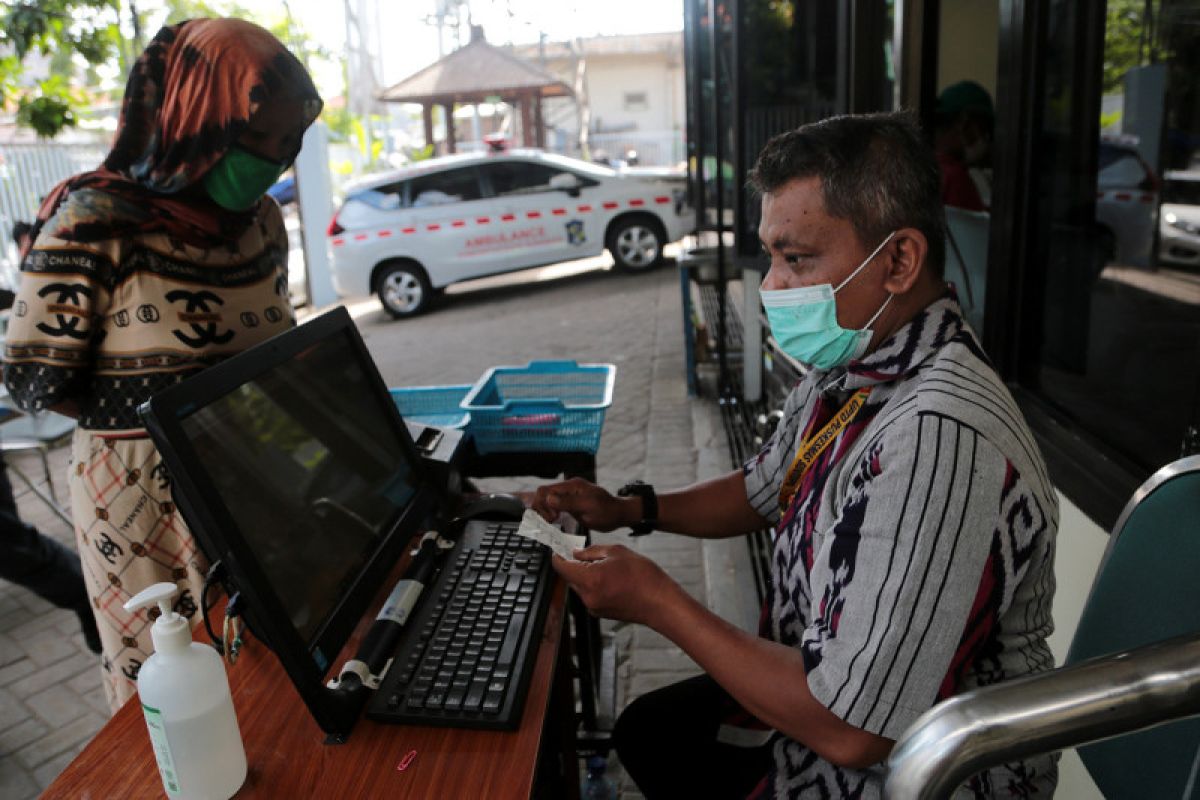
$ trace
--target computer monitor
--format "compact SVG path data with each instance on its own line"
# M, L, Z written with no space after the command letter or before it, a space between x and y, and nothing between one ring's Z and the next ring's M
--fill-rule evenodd
M324 687L332 663L395 565L407 542L445 498L427 476L411 437L349 314L340 308L282 334L162 392L139 409L169 469L176 501L207 558L223 563L230 588L241 593L246 621L255 635L275 651L319 725L329 734L347 734L358 713L357 704Z

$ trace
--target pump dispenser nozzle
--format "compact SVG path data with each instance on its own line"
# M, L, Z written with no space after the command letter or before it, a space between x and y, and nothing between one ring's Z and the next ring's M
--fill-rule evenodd
M186 619L175 612L172 607L173 600L179 589L174 583L161 582L152 585L137 594L124 604L124 609L129 612L148 607L157 603L161 612L151 629L151 636L156 652L167 654L184 652L191 643L191 632Z

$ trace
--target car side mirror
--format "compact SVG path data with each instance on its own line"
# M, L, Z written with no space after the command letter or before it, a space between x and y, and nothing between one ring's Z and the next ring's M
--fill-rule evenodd
M569 173L560 173L551 177L549 184L550 188L554 190L565 191L570 197L578 197L580 193L581 182L576 175Z

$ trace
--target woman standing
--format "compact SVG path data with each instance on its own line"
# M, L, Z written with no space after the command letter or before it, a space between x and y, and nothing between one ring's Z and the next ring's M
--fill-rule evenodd
M51 409L78 418L70 471L71 505L84 574L101 633L106 694L114 711L135 692L136 673L151 651L147 614L122 611L124 601L152 583L169 580L181 587L175 609L196 622L206 564L172 501L169 476L138 418L137 407L156 392L294 325L287 294L287 240L280 210L264 193L297 156L303 133L320 111L321 101L305 69L270 32L241 19L192 20L162 29L135 65L127 85L115 146L99 169L70 178L54 189L40 209L32 246L22 257L22 277L5 348L5 381L16 402L26 410Z

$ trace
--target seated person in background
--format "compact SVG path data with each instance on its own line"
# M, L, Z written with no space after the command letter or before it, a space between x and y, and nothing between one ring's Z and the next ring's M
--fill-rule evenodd
M986 162L989 154L994 124L994 112L991 98L986 89L972 81L961 81L945 88L938 96L935 112L934 147L941 172L941 195L944 205L975 211L986 211L987 207L970 173L971 167L978 167Z
M773 525L776 530L770 591L759 636L742 631L702 607L653 562L621 545L600 545L577 551L578 564L554 558L554 566L596 615L648 625L684 650L707 674L641 696L622 712L614 738L622 762L646 797L881 797L885 759L897 737L934 703L964 691L1054 667L1049 647L1057 500L1039 452L1013 399L988 362L942 277L945 234L937 162L909 115L882 114L831 118L778 136L766 144L751 177L763 200L759 235L771 262L761 292L773 335L790 355L811 368L787 398L780 427L756 458L726 476L657 495L656 504L636 494L623 498L579 479L540 487L533 506L548 519L567 511L592 529L605 531L650 519L650 527L696 537L731 537ZM973 797L1051 796L1056 780L1056 757L1046 755L992 769L968 782ZM754 717L765 734L754 747Z

